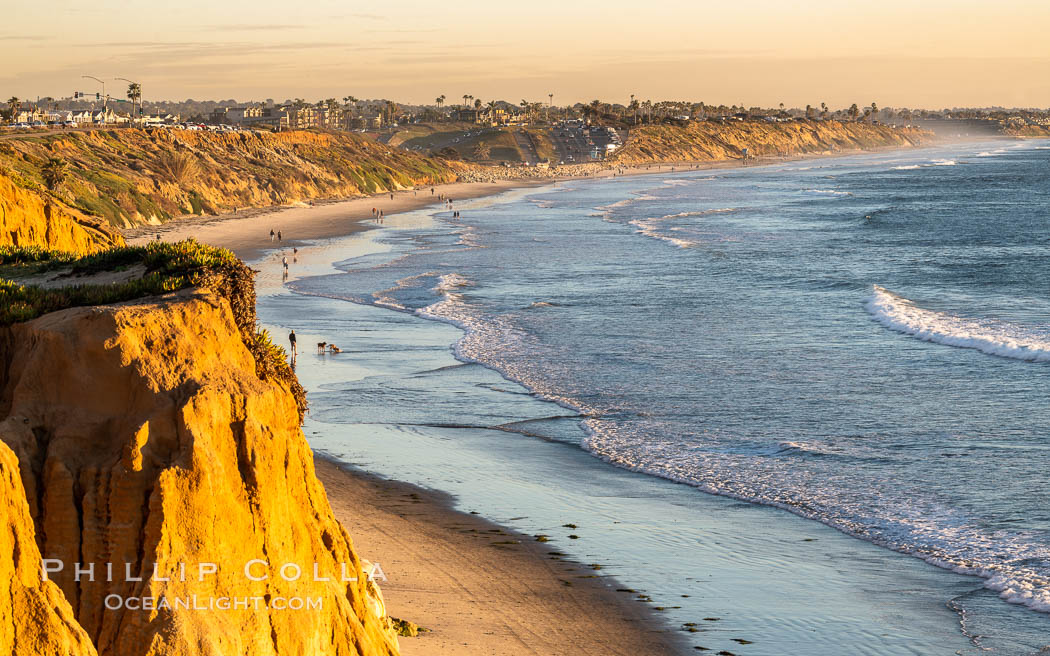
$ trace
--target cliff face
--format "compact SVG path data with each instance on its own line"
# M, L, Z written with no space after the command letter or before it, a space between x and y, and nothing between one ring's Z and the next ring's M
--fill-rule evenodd
M69 162L69 177L57 194L72 207L120 228L159 222L185 214L218 213L238 208L281 205L317 198L345 197L455 180L458 164L432 159L381 144L362 135L346 133L293 132L275 133L121 129L64 133L8 140L0 144L0 169L27 187L41 184L41 168L48 158L57 157Z
M27 506L21 538L64 569L50 575L70 604L77 621L103 656L234 655L395 655L398 648L377 587L368 580L347 534L333 517L323 489L314 475L311 453L301 433L295 399L281 383L260 380L227 301L209 292L189 290L140 303L68 309L0 330L0 438L17 456ZM141 599L166 600L172 607L144 611L127 607ZM75 563L94 568L94 581L74 579ZM63 635L71 642L81 629L73 624ZM63 618L61 600L55 600L56 623ZM32 564L32 549L23 558Z
M6 603L0 604L0 652L17 656L94 656L96 652L88 636L77 623L69 604L55 583L41 579L42 563L34 535L34 528L19 473L18 461L10 449L0 442L0 598Z
M614 156L612 160L620 164L643 164L649 162L697 162L742 158L745 147L751 157L777 156L890 147L916 146L932 141L933 134L916 128L900 128L856 122L820 121L797 121L782 123L752 121L719 123L704 121L690 123L685 126L643 126L631 130L626 144Z
M82 253L96 252L106 247L124 244L123 238L97 220L59 202L50 202L39 192L18 186L9 178L0 173L0 246L37 246L53 250Z

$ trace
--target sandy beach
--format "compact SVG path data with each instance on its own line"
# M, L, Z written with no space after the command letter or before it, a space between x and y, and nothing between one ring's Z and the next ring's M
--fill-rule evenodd
M720 161L695 164L667 164L621 169L604 169L585 176L520 178L499 180L494 182L460 182L345 199L330 199L285 206L250 208L213 216L184 216L160 225L138 227L123 231L128 244L142 244L158 238L164 241L178 241L190 238L231 249L241 258L247 260L255 259L266 250L279 245L270 239L269 230L280 231L283 245L296 245L305 240L342 236L368 228L374 222L373 207L388 216L430 206L442 206L441 196L455 201L490 196L514 189L542 186L584 178L604 178L619 175L637 175L667 173L673 170L719 168L739 166L738 161Z
M125 231L125 237L130 244L142 244L159 237L165 241L178 241L190 238L231 249L242 259L252 260L268 249L277 247L278 243L270 239L270 230L281 231L282 245L294 244L306 240L346 235L367 228L367 222L374 221L372 209L382 210L385 216L430 206L442 205L441 195L454 201L497 194L511 189L552 183L549 179L533 180L510 180L493 183L475 182L438 185L417 190L406 190L342 200L317 200L312 205L302 203L290 206L254 208L213 216L179 218L158 226L147 226Z
M615 655L680 654L689 649L683 638L644 604L600 572L557 556L557 548L499 527L476 516L452 510L448 496L399 482L381 480L316 456L315 465L335 513L351 535L358 552L380 564L388 580L381 583L389 615L417 623L430 631L400 641L405 656L460 654L512 656L531 654Z

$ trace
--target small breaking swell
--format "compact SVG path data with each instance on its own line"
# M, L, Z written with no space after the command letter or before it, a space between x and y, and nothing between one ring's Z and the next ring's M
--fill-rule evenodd
M670 236L658 230L660 223L680 218L697 217L714 214L737 212L739 208L719 208L710 210L688 211L666 215L660 217L643 219L636 219L628 222L638 228L637 233L671 243L681 248L687 248L699 246L701 242Z
M661 219L636 219L629 222L630 224L639 228L636 232L643 235L669 242L681 248L687 248L699 245L699 243L692 241L669 236L660 232L657 228L657 222Z
M1011 323L988 319L972 319L920 308L913 302L876 285L871 296L864 305L875 321L890 329L915 337L924 341L957 347L973 349L989 355L1034 362L1050 362L1050 333Z

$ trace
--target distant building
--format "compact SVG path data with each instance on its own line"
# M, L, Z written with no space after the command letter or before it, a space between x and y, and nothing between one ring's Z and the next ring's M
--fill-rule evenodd
M454 121L472 123L482 123L482 117L488 113L483 110L468 108L456 109L451 112L451 116Z
M213 110L210 116L210 122L218 124L226 123L229 124L241 124L262 118L266 108L259 106L247 106L243 107L224 107Z
M149 127L149 126L172 125L180 122L180 116L176 114L169 114L155 114L145 115L139 118L139 122L144 126Z

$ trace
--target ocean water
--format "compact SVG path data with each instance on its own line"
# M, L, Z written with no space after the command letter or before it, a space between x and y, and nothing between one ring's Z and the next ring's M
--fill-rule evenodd
M320 450L392 476L451 491L465 504L525 531L559 530L559 517L586 517L595 529L584 546L562 540L557 547L578 558L608 558L619 580L643 580L677 623L715 612L728 614L696 644L757 655L806 646L810 653L1030 654L1050 644L1050 406L1045 395L1050 377L1050 151L1033 142L1004 141L726 170L660 172L645 176L565 183L462 204L460 222L444 211L415 212L363 237L319 243L303 250L292 280L260 295L260 316L271 325L338 342L347 354L300 358L300 373L314 404L306 429ZM754 644L733 643L726 627L749 632ZM707 576L707 588L685 585Z

